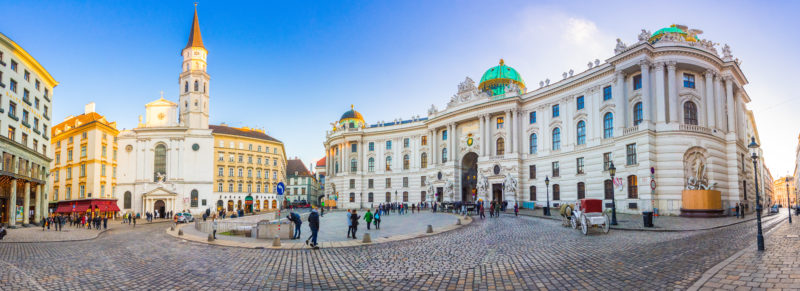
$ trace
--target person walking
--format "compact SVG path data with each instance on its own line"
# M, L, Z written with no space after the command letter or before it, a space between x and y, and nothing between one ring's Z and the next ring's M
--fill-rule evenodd
M47 218L45 217L43 217L41 221L42 231L45 231L45 229L47 222Z
M300 239L302 220L300 216L300 215L295 212L291 212L287 217L288 220L293 222L295 227L294 231L294 235L291 239Z
M747 206L743 203L741 203L741 208L740 206L741 212L741 218L744 219L745 219L745 206Z
M383 211L377 208L373 217L374 225L375 223L376 230L378 230L380 229L380 225L382 213Z
M481 219L485 219L485 212L484 208L483 203L480 203L478 207L479 207L479 215Z
M373 216L373 215L369 209L368 209L365 215L364 214L364 218L366 222L367 229L370 230L370 226L372 222Z
M319 228L319 219L320 215L317 214L316 206L312 208L311 212L308 217L309 227L311 231L311 236L306 240L306 244L311 246L312 248L317 249L319 248L317 244L317 239ZM312 242L309 244L309 240Z
M103 218L103 229L107 229L107 226L108 218L109 217L105 216Z
M214 239L217 239L216 235L218 228L218 223L216 219L216 217L215 216L212 220L212 235Z
M739 218L740 216L740 203L736 203L735 206L735 214L736 218Z
M356 239L357 237L356 232L357 234L357 227L359 223L359 220L360 216L358 216L356 210L353 210L353 212L351 216L352 230L352 239Z
M136 225L136 217L134 216L132 216L132 222L134 229Z
M353 226L351 218L353 214L352 214L351 210L347 210L346 218L347 218L348 227L347 234L347 238L350 238L352 232Z
M3 239L7 234L7 232L4 224L0 223L0 240L4 240Z
M514 211L515 217L518 216L519 208L517 203L515 201L514 207Z

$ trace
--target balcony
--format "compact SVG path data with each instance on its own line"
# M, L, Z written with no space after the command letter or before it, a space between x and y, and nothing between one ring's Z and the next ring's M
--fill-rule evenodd
M706 134L712 134L712 132L710 128L704 127L698 125L684 124L680 124L678 129L681 131L685 131L701 133Z
M623 131L623 136L626 136L634 133L638 131L639 129L639 125L634 125L636 126L628 127L624 128Z

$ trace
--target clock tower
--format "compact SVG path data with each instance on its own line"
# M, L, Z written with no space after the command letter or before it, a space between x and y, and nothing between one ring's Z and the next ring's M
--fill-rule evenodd
M209 82L210 78L206 71L207 67L207 51L204 47L200 31L196 5L195 7L194 17L187 45L182 51L183 60L182 67L182 71L179 78L180 94L179 108L180 112L180 124L191 129L209 129Z

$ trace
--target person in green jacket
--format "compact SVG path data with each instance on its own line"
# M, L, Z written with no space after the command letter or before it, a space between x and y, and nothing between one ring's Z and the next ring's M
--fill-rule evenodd
M367 228L368 230L370 229L370 225L372 221L373 217L373 216L369 209L368 209L365 215L364 214L364 218L367 224Z

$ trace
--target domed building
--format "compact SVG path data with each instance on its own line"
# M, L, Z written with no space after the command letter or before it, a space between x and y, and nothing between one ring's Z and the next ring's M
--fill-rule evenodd
M557 82L538 82L540 87L529 92L520 73L503 61L485 71L478 84L467 76L444 106L429 105L426 116L366 124L361 114L352 109L343 115L326 134L325 195L343 208L375 207L381 203L483 203L501 201L526 208L546 206L555 207L584 198L602 199L606 208L614 203L618 212L636 213L655 211L662 215L684 214L718 216L737 203L746 203L754 210L755 190L751 177L755 171L764 172L763 162L754 171L746 146L752 138L759 140L754 121L746 105L751 100L744 88L747 80L726 44L719 53L712 42L698 38L699 31L678 24L653 32L643 30L635 43L628 45L618 39L613 56L603 62L595 61L584 71L565 75ZM685 198L699 190L712 208L696 212Z

